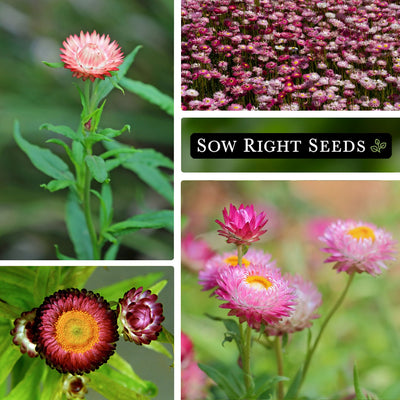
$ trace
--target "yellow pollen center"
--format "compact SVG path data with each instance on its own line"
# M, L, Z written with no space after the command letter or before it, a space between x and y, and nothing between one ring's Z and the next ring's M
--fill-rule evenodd
M59 317L55 325L56 339L57 341L64 350L68 352L83 353L91 349L99 340L99 327L95 319L87 312L76 310L72 310L64 313Z
M370 228L365 226L360 226L349 230L348 233L349 234L354 238L358 240L360 239L364 240L365 239L371 239L373 243L375 240L375 235L373 229Z
M248 284L256 289L263 289L268 290L268 288L272 286L272 283L266 278L262 276L250 275L246 278L246 283Z
M237 255L233 255L228 257L223 261L227 264L231 266L235 266L238 265L238 257ZM243 256L242 261L242 266L243 264L246 268L247 267L250 265L250 261L246 259Z

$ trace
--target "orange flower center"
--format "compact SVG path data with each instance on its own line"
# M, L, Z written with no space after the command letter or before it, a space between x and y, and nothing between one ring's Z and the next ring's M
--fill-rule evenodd
M97 67L103 63L107 60L107 58L103 51L94 43L88 43L77 53L76 60L81 67L89 69Z
M99 340L99 327L93 316L86 312L77 310L72 310L64 313L59 317L55 325L56 339L57 341L66 352L83 353L91 349Z
M349 230L347 233L357 240L371 239L373 243L375 240L375 235L373 229L370 228L366 226L360 226Z
M254 275L249 275L246 279L246 283L253 287L253 288L261 290L268 290L268 288L272 286L272 284L266 277Z
M235 266L238 265L238 257L237 255L234 255L230 256L225 259L224 260L225 263L231 266ZM242 266L243 264L246 268L247 267L250 265L250 261L243 257L242 260Z

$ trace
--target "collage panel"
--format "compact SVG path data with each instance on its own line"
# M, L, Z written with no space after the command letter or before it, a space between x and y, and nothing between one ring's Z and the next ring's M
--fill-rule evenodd
M323 118L319 117L311 118L195 118L183 118L181 123L182 133L182 171L187 172L336 172L396 172L400 170L400 138L397 132L398 120L394 118L375 118L371 116L367 118Z
M52 400L79 399L95 400L106 399L172 399L174 394L173 342L174 322L174 272L172 267L117 267L63 266L15 267L1 266L0 271L0 328L1 332L0 373L0 398L5 399L29 399Z
M183 0L181 10L181 83L182 87L181 104L183 110L274 111L373 111L377 110L396 111L400 109L399 85L400 57L398 46L400 5L395 1L347 0L304 1L270 0Z
M182 399L347 399L375 399L394 400L399 398L398 370L398 332L400 321L398 317L398 240L400 232L398 200L400 181L364 180L277 180L251 180L243 181L191 180L182 182L182 213L184 224L182 230L181 322L182 330Z
M103 259L134 260L147 259L169 260L173 258L173 98L173 0L163 1L156 8L139 0L122 0L117 4L102 0L91 2L52 0L28 1L5 0L0 3L1 87L0 126L0 178L2 185L0 200L0 260L93 260ZM163 63L154 63L153 59L162 59Z

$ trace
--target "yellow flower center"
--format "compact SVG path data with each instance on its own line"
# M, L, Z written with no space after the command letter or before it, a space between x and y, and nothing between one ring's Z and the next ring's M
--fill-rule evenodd
M76 310L72 310L64 313L59 317L55 325L56 339L63 349L68 352L83 353L91 349L99 340L99 327L95 319L87 312Z
M224 260L225 263L231 265L229 266L234 266L238 265L238 257L237 255L233 255L231 256L230 256L225 259ZM246 268L247 267L250 265L250 261L243 257L242 260L242 266L243 264Z
M370 228L366 226L360 226L349 230L348 233L350 235L354 238L358 240L360 239L364 240L365 239L371 239L373 243L375 240L375 235L373 229Z
M263 289L268 290L268 288L272 286L272 284L266 277L254 275L249 275L246 279L246 283L256 289Z

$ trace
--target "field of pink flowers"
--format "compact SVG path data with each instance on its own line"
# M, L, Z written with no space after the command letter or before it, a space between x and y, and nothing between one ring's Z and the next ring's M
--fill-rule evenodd
M182 0L182 108L186 110L400 110L400 5L395 1L371 0L205 0Z

